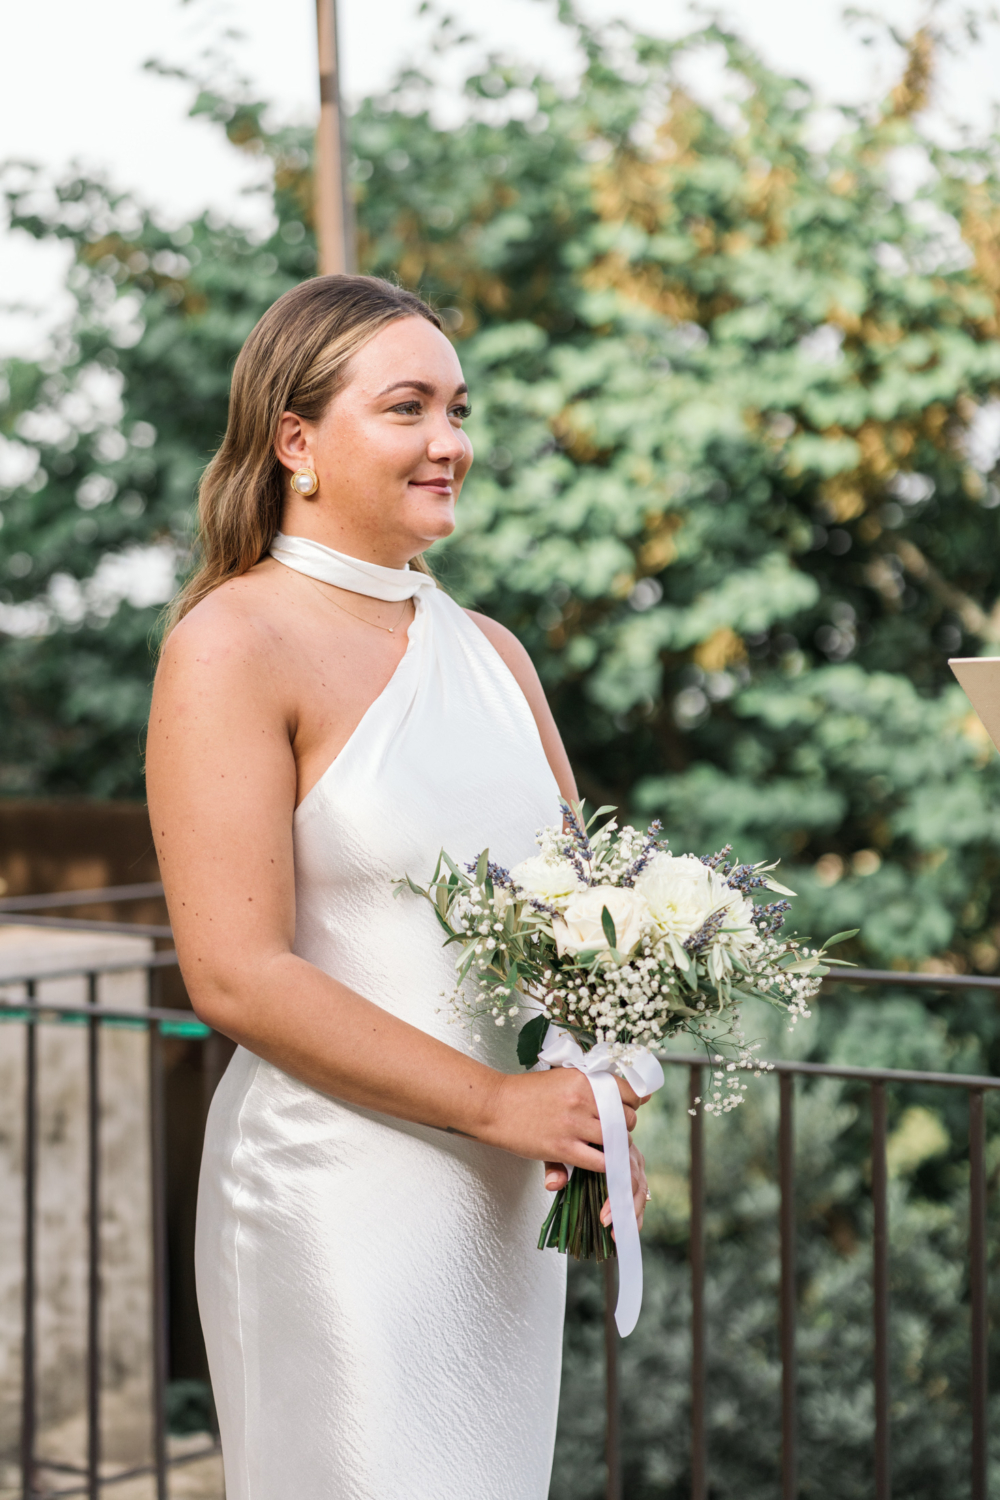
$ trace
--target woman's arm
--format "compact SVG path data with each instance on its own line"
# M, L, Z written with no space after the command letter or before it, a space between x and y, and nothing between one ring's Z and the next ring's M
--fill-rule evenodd
M477 1062L382 1009L292 953L295 926L292 827L297 778L291 746L294 718L281 643L251 611L242 611L231 597L208 599L172 633L165 647L155 685L147 752L147 779L150 814L182 970L193 1006L201 1019L275 1065L327 1094L404 1119L461 1132L525 1157L603 1170L600 1127L591 1087L576 1069L510 1077ZM629 1129L635 1124L636 1095L620 1080Z

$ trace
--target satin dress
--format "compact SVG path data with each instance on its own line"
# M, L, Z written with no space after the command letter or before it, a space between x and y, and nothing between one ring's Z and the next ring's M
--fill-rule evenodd
M198 1296L222 1438L227 1500L546 1500L557 1412L565 1286L565 1258L535 1245L549 1204L542 1165L440 1130L409 1123L326 1096L239 1047L214 1097L207 1126L199 1193L196 1245ZM453 956L428 904L410 893L394 896L393 879L406 873L425 885L442 846L457 860L473 859L484 846L508 865L534 853L534 831L558 818L557 791L531 712L516 681L480 629L424 575L358 562L301 538L278 537L273 554L288 566L374 597L415 599L407 649L392 678L294 816L297 954L407 1022L505 1072L519 1071L511 1029L457 1024L442 993L454 987Z

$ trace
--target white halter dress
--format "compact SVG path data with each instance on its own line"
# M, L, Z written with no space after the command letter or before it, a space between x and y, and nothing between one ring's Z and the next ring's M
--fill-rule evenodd
M222 1438L227 1500L547 1500L556 1421L565 1284L565 1257L535 1247L548 1204L542 1165L430 1127L420 1127L328 1097L239 1047L215 1095L208 1120L199 1193L196 1254L199 1302ZM557 789L525 698L505 664L475 624L423 574L362 563L302 538L278 536L272 554L288 567L379 599L415 598L406 655L347 743L295 812L296 953L409 1023L506 1072L518 1071L511 1031L486 1025L477 1043L466 1026L452 1022L442 994L454 986L453 958L429 905L408 893L395 897L391 881L405 873L424 884L442 846L456 859L473 859L485 845L505 865L532 854L534 830L557 817Z

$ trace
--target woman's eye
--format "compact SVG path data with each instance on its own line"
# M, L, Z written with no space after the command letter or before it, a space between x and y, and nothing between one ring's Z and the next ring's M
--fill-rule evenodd
M421 403L415 399L392 406L391 410L396 413L407 415L419 415L421 408Z
M466 420L471 416L472 410L471 405L458 405L452 408L452 415L459 420Z

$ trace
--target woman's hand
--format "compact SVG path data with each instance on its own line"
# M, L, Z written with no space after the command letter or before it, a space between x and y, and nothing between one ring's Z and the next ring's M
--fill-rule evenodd
M601 1126L594 1093L586 1077L576 1068L552 1068L548 1072L501 1075L487 1132L480 1133L480 1138L522 1157L546 1161L548 1174L554 1169L561 1172L563 1182L567 1179L564 1165L605 1172ZM616 1078L622 1099L627 1130L634 1130L640 1099L625 1080Z
M633 1197L638 1228L642 1230L645 1210L648 1199L648 1188L646 1176L644 1156L637 1146L630 1143L630 1156ZM602 1223L607 1227L611 1226L612 1220L610 1201L605 1201L600 1215ZM616 1237L612 1228L612 1238Z
M632 1185L636 1217L639 1229L643 1226L645 1208L648 1201L648 1186L646 1177L644 1156L637 1146L630 1142L630 1158L632 1173ZM568 1181L568 1175L563 1164L556 1162L546 1162L545 1185L546 1189L554 1192L565 1186ZM606 1226L611 1225L611 1213L610 1202L606 1200L601 1212L601 1221Z

